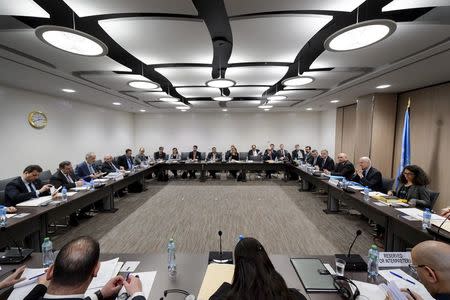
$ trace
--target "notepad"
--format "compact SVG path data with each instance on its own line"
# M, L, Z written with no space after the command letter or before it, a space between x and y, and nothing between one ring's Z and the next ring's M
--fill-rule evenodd
M198 296L197 300L208 300L218 289L224 282L230 283L231 285L235 266L230 264L219 264L213 263L208 265Z
M85 297L96 292L99 288L100 289L107 284L106 283L113 277L116 276L121 267L119 267L118 271L116 267L119 262L119 258L115 258L107 261L104 261L100 263L100 267L96 277L94 277L89 286L85 294Z
M141 279L142 287L142 291L144 295L145 299L149 299L149 297L156 275L157 271L153 271L149 272L142 272L129 274L135 276L139 276L140 281ZM123 286L122 288L118 294L119 296L124 293L126 292L125 288ZM119 297L118 298L115 299L119 299Z
M415 292L421 296L425 300L432 300L434 299L426 289L423 284L418 281L400 269L392 269L390 270L379 270L379 274L385 278L387 282L393 282L401 289L405 288L409 288L411 291ZM410 281L414 282L414 284L407 281L392 274L391 271Z
M37 284L38 278L36 278L32 280L28 280L28 279L41 274L44 273L45 269L43 268L26 268L21 276L27 278L27 279L14 285L14 289L8 298L9 299L13 300L18 299L24 299L31 291Z
M36 198L26 201L22 202L17 204L17 206L22 207L33 207L44 206L48 204L48 203L52 201L52 196L45 196L43 197Z
M326 268L320 259L314 258L292 258L291 262L306 291L309 292L336 292L336 288L334 287L333 278L330 274L326 275L320 274L319 270L325 270Z

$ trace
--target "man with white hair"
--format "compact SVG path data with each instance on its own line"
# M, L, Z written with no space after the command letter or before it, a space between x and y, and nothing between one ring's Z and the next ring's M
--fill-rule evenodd
M333 171L328 170L324 170L324 173L329 175L336 176L342 176L349 180L352 178L355 171L354 165L348 160L348 157L346 153L339 153L337 158L338 162L339 163L335 166L335 170Z
M80 178L86 181L91 181L92 179L96 179L103 176L104 174L100 172L99 173L98 166L95 165L96 158L96 154L92 152L88 152L85 157L85 161L81 163L76 166L75 174Z
M369 157L361 157L359 160L359 166L354 175L352 180L361 184L369 188L374 191L380 191L382 188L382 175L380 171L373 167L371 161Z

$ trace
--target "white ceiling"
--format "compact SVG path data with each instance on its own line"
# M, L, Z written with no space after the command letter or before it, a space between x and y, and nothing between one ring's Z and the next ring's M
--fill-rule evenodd
M298 53L309 40L324 26L333 18L331 16L313 15L269 15L271 16L231 19L230 21L233 37L233 50L230 58L229 63L258 62L293 62Z
M382 8L382 11L392 11L396 10L409 9L425 7L444 6L450 6L450 1L448 0L394 0Z
M215 97L220 96L220 89L216 88L208 87L180 87L175 89L177 92L184 97L189 98L210 97Z
M261 97L264 92L269 88L269 86L247 87L240 87L236 86L230 88L230 96L233 97L245 98L246 97Z
M286 73L289 67L281 66L252 66L250 67L229 67L226 71L226 77L235 81L236 81L237 85L272 85L279 81Z
M91 73L81 74L80 76L85 79L93 82L107 88L118 91L142 91L142 90L129 86L128 83L132 81L148 81L148 78L140 75L132 74L117 74L113 72L103 72L101 73ZM157 90L161 91L161 87Z
M158 18L138 17L136 18L126 18L103 20L99 21L99 25L119 44L130 53L146 64L197 63L204 63L208 64L212 63L213 53L213 48L211 38L206 26L203 21L192 19Z
M156 68L154 69L165 77L171 82L173 86L201 86L205 85L206 81L211 80L211 76L212 68L210 67L167 67L163 68Z
M287 99L289 100L301 100L311 98L316 96L324 92L323 90L283 90L277 92L276 95L283 95L289 98Z
M0 15L26 16L35 17L48 18L51 16L37 4L32 0L0 0Z
M364 73L361 71L337 71L333 70L331 71L322 71L304 72L301 76L309 76L314 78L315 80L308 84L301 86L301 88L325 88L329 89L337 86L341 83L350 79L358 76ZM285 87L284 90L294 89L298 89L298 87Z
M95 15L126 13L167 13L176 14L197 15L197 11L194 6L191 0L112 0L64 0L75 12L79 17L83 17Z

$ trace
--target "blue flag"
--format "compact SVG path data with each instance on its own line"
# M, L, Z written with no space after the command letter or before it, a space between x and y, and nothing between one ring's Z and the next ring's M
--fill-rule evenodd
M402 149L400 163L397 173L397 175L395 183L396 188L398 188L399 183L398 179L405 166L410 165L411 163L411 157L410 130L410 103L408 99L408 106L405 113L403 130L402 137Z

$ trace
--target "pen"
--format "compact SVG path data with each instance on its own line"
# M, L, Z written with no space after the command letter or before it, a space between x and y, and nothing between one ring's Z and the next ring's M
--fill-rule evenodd
M416 299L414 295L408 287L407 290L407 291L412 298L413 300L417 300Z
M131 273L127 273L126 278L126 282L128 280L129 276Z
M410 283L414 285L415 285L415 282L412 281L406 278L405 278L398 274L394 272L390 271L391 274Z
M34 276L30 278L27 279L29 280L33 280L47 273L45 271L44 273Z

